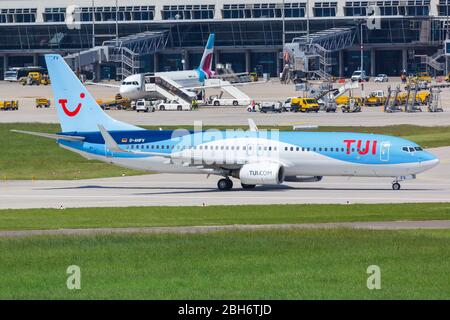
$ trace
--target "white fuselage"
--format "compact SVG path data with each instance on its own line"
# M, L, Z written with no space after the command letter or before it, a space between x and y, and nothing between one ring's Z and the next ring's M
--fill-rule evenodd
M198 144L195 149L188 149L177 151L177 147L173 148L171 161L167 157L157 156L145 156L136 158L124 157L117 157L107 152L103 154L94 154L64 146L64 147L76 152L89 159L93 159L133 169L148 171L168 173L204 173L221 174L220 171L214 171L211 167L223 167L232 170L241 166L246 163L259 163L263 162L280 163L284 168L286 176L354 176L377 177L398 177L418 174L437 165L439 160L435 159L403 163L387 163L369 164L335 159L319 153L303 150L285 142L254 138L236 138L209 142Z
M155 100L164 98L158 92L154 91L146 91L144 86L142 84L142 78L143 78L141 74L137 74L128 77L123 81L120 87L119 91L122 97L133 101L143 99ZM164 78L169 79L175 82L181 86L185 88L196 87L202 86L204 84L200 81L199 72L192 70L184 70L186 71L181 71L163 72L155 73L155 76Z

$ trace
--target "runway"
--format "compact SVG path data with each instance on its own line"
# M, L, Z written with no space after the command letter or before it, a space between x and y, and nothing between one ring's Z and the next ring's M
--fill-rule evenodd
M208 178L202 175L182 175L156 174L140 176L85 180L63 181L0 181L0 208L43 208L98 207L153 206L181 206L271 204L332 203L340 204L353 203L395 203L428 202L450 202L450 147L429 150L440 158L441 163L431 170L419 175L417 179L403 182L401 191L392 191L390 178L325 177L321 182L311 183L288 183L277 186L263 186L250 190L242 190L238 180L234 180L235 188L231 191L218 191L216 185L218 178L213 176Z
M394 221L372 222L343 222L321 223L283 224L250 224L211 226L191 226L169 227L140 227L118 228L94 228L72 229L29 230L0 231L0 238L10 238L36 236L51 235L89 235L122 234L152 234L173 233L180 234L205 233L225 231L246 231L267 230L282 229L280 230L299 229L324 229L343 228L373 230L396 230L435 229L450 229L450 220L428 220L426 221Z

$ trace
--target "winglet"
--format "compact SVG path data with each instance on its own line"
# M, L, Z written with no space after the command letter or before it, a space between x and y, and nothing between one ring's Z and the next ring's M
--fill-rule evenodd
M255 123L252 119L248 119L249 129L252 132L257 132L258 130L258 128Z
M105 141L106 146L110 151L117 152L125 152L125 150L122 150L118 145L111 135L109 133L103 126L99 124L98 127L102 136Z

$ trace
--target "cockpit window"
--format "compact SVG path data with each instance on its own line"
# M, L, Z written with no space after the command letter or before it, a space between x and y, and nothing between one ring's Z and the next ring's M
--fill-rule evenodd
M402 146L402 151L406 152L413 153L416 151L423 151L423 148L419 147L405 146L403 148Z

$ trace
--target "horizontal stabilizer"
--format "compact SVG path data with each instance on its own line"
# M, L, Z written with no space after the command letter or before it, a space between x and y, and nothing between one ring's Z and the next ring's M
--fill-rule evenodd
M35 132L19 130L10 130L13 132L20 133L37 136L42 137L59 140L74 141L81 141L85 140L85 138L80 136L73 136L57 134L44 133L40 132Z

